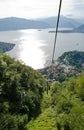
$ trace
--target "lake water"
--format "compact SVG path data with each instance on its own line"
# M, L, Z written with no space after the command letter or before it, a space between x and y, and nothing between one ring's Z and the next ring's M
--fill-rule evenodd
M19 60L28 65L36 69L42 68L50 64L51 62L52 57L52 53L54 41L55 34L53 33L48 33L48 31L52 31L55 29L43 29L41 30L29 29L27 30L9 31L4 31L0 32L0 41L9 42L15 43L17 45L11 51L7 52L7 54L14 58ZM84 34L82 33L58 33L56 48L55 53L55 59L56 59L60 56L66 51L76 50L83 51L84 51Z

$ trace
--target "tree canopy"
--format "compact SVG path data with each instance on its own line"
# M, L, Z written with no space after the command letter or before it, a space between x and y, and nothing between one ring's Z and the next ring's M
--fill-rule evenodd
M19 61L13 61L15 60L6 55L1 53L0 56L0 130L84 130L84 75L83 71L78 77L73 77L69 78L63 82L55 81L49 83L49 91L46 84L46 82L41 74L34 70L32 68L20 63Z
M40 112L40 103L42 99L42 96L46 86L46 83L44 79L39 73L32 69L32 68L20 63L19 61L16 61L8 56L4 54L0 54L0 130L22 130L24 129L24 125L32 118L36 118Z
M51 89L49 90L48 95L45 92L44 94L41 107L42 113L43 114L40 114L36 120L33 120L29 122L26 126L26 130L60 130L84 130L84 74L77 78L70 78L69 80L62 83L57 82L53 82L51 85Z

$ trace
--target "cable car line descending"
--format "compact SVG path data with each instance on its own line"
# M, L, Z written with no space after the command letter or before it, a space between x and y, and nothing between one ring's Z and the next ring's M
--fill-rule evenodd
M57 36L59 23L60 15L61 10L62 0L60 0L58 13L57 20L56 28L55 35L54 45L53 49L53 53L51 61L51 72L48 72L47 79L47 95L48 93L49 88L50 90L49 82L52 80L49 80L49 77L50 75L53 71L54 58L56 45L57 43Z
M58 15L57 18L57 22L55 34L54 46L53 50L52 61L52 67L54 63L55 48L56 48L57 40L57 36L59 23L60 15L61 10L62 0L60 0L59 7Z

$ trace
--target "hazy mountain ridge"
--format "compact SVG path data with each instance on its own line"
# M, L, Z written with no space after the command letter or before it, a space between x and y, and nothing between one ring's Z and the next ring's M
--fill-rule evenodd
M22 18L10 17L8 18L6 18L0 19L0 31L10 30L14 30L27 29L36 29L45 28L49 28L50 26L48 23L41 21L30 20Z
M84 24L83 24L78 27L73 30L79 32L84 33Z
M57 17L51 17L43 19L39 19L35 20L22 18L12 17L7 17L9 18L4 18L0 19L0 31L16 30L27 29L39 29L52 28L56 27L56 23ZM75 28L81 25L81 23L73 19L62 16L61 15L60 20L59 27L70 28Z
M81 20L71 19L73 18L68 18L64 16L61 16L59 22L59 27L63 28L61 27L70 28L74 28L79 26L83 23L79 21ZM49 23L53 28L56 27L57 17L48 17L50 18L46 18L42 21Z

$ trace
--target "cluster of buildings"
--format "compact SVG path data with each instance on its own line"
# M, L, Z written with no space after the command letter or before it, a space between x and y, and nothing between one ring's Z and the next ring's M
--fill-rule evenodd
M68 77L75 76L79 76L80 75L80 71L77 69L75 68L77 67L71 66L70 66L66 60L66 62L62 62L61 60L59 61L57 61L56 64L50 67L45 68L39 71L44 75L44 76L46 80L51 81L49 82L58 80L59 81L60 80L61 81ZM82 68L84 71L84 64L82 64Z

